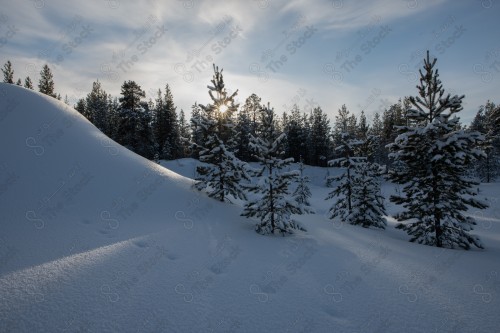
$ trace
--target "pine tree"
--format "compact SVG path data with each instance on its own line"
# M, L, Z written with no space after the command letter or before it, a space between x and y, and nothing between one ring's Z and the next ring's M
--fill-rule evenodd
M291 183L297 179L298 175L298 171L282 171L286 168L293 162L293 158L281 159L284 154L284 148L285 133L280 134L276 127L275 114L269 105L261 109L260 114L260 125L257 131L257 136L252 136L251 141L251 145L255 152L255 156L260 163L261 167L254 175L259 178L259 182L247 186L249 191L256 194L257 198L246 202L242 216L259 218L260 222L256 226L256 231L261 234L282 234L291 233L296 229L304 230L299 224L291 219L291 214L301 214L304 212L301 206L291 197L289 187Z
M283 127L286 135L286 142L285 157L292 157L295 161L299 161L302 155L307 156L306 137L303 126L302 121L302 117L298 106L295 103L292 108L291 113Z
M469 130L473 131L477 131L484 135L485 139L480 147L485 152L486 156L480 159L476 163L476 171L477 175L482 182L489 183L497 178L500 174L500 130L498 126L498 113L494 103L488 101L485 106L481 106L472 123Z
M22 82L20 78L19 77L16 83L16 85L21 86L22 86Z
M229 200L228 195L231 195L236 198L246 200L246 195L240 183L243 180L250 180L243 163L235 156L233 148L236 144L232 141L233 137L234 125L232 116L238 106L234 102L237 91L230 95L228 95L224 82L222 72L214 65L214 75L212 81L212 86L208 86L210 96L213 103L205 105L200 105L203 112L198 123L206 141L202 143L202 148L199 154L199 160L205 164L197 166L197 176L195 187L199 190L207 190L210 197L223 201Z
M380 193L380 182L378 178L380 174L379 165L364 161L356 164L353 171L352 182L352 211L347 217L348 224L359 225L366 228L373 227L384 229L387 223L384 216L386 213L384 203L384 198Z
M372 125L369 129L369 136L371 136L374 144L374 150L372 154L372 158L371 161L380 165L385 165L387 160L388 160L387 156L388 152L386 148L385 149L386 144L383 139L383 125L382 121L378 112L376 112L373 118Z
M478 132L468 132L457 128L459 121L455 114L462 110L461 102L464 97L445 95L435 64L437 59L430 59L429 52L424 60L423 73L420 69L420 83L418 87L418 96L409 98L413 107L408 113L409 125L399 127L399 134L389 148L391 152L391 158L404 164L402 170L391 170L389 176L392 181L403 186L403 195L392 195L390 201L404 206L404 211L394 217L402 222L396 228L404 230L412 237L409 241L429 245L453 248L457 246L468 250L471 245L481 248L483 247L478 237L469 233L477 222L463 213L470 207L482 209L487 206L473 197L477 194L477 182L466 176L467 169L473 161L485 154L474 147L483 140Z
M195 102L192 106L190 122L191 136L190 149L192 153L191 157L199 159L199 153L204 143L208 139L204 135L204 131L202 127L201 109L199 105Z
M316 213L311 206L310 199L312 195L309 187L307 184L310 182L309 177L304 174L305 168L301 158L300 160L299 165L299 171L300 173L297 179L297 186L295 190L292 195L296 202L302 209L303 213L312 214Z
M157 153L160 160L171 160L180 157L181 153L181 142L179 130L179 126L177 118L176 107L173 100L173 96L169 85L167 83L164 96L162 97L160 88L158 91L154 113L154 135L158 150Z
M74 107L76 111L77 111L85 117L86 117L86 110L85 99L81 98L77 101L77 102L75 106Z
M145 93L137 83L133 81L125 81L121 88L121 93L122 97L118 98L120 103L118 117L119 121L116 136L116 141L122 145L142 156L149 159L154 159L153 140L151 126L151 113L147 104L140 100L145 97Z
M3 73L4 77L3 82L11 84L15 84L14 83L13 79L14 73L10 60L9 60L3 65L5 66L1 69Z
M86 100L86 111L85 115L89 121L90 121L100 130L105 134L109 134L109 126L107 117L108 105L107 106L108 98L107 93L101 88L101 84L98 80L93 83L91 92L87 95Z
M55 98L57 98L57 95L54 90L54 86L53 75L50 69L47 64L45 64L42 69L40 73L40 79L38 84L39 92Z
M350 134L346 131L341 134L340 143L336 148L336 154L341 157L328 161L329 166L338 166L344 169L344 172L337 176L331 176L328 181L331 185L334 182L338 182L338 185L330 192L325 200L336 198L338 199L329 211L329 218L333 219L338 216L343 222L349 222L348 217L353 213L353 184L354 180L353 175L354 170L357 164L364 161L366 158L357 156L357 151L362 143L360 140L352 138Z
M236 127L236 144L237 152L236 156L241 160L249 163L252 159L252 152L250 148L250 141L252 130L252 123L249 109L244 105L241 109L237 116Z
M28 75L25 79L24 86L26 88L33 90L33 85L32 81Z
M185 114L183 110L182 108L179 114L179 118L178 123L180 140L181 144L181 155L180 157L184 158L189 156L190 154L190 128L186 120Z
M315 107L312 112L310 119L310 128L308 141L310 156L309 161L311 165L327 167L327 162L330 157L331 141L331 130L329 120L327 116L320 107Z

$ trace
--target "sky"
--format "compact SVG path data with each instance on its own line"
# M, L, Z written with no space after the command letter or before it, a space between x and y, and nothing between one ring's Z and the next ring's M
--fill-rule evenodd
M280 114L296 103L305 113L318 106L333 120L342 104L358 116L363 109L370 120L376 111L381 113L400 98L417 95L418 73L427 49L436 59L445 92L465 96L461 118L464 123L470 122L480 106L489 100L499 104L500 70L500 2L496 0L380 0L376 1L318 0L237 0L215 1L195 0L142 1L110 0L78 1L56 0L0 0L0 64L12 61L15 80L28 76L37 84L42 66L47 63L53 71L56 91L73 103L90 92L93 81L99 80L107 93L119 97L121 84L127 80L135 80L146 93L146 100L155 97L157 89L169 84L177 107L188 113L195 101L201 104L210 103L207 87L213 75L212 63L222 68L226 87L231 92L238 90L237 101L242 104L254 92Z

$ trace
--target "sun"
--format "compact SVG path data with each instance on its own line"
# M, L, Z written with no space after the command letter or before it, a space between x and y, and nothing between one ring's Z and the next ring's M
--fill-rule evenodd
M225 104L221 104L219 107L219 111L222 113L224 113L228 110L228 106Z

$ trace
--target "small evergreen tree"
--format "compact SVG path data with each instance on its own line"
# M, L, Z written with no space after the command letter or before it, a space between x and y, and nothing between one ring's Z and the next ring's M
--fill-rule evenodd
M33 85L32 81L28 75L25 79L24 86L26 88L33 90Z
M22 82L20 78L19 77L16 83L16 85L21 86L22 86Z
M40 92L47 95L52 97L57 98L57 94L55 93L54 86L53 75L48 65L46 64L45 64L42 69L40 73L40 78L38 86Z
M472 217L463 214L470 207L482 209L487 206L473 197L477 194L477 182L466 176L467 170L473 161L484 154L475 147L483 140L478 132L467 132L459 128L459 119L454 115L462 110L461 102L464 97L445 95L437 69L435 69L436 59L431 60L428 52L424 61L424 68L420 72L420 83L417 87L419 93L417 97L411 97L410 101L414 108L408 111L409 125L398 127L399 133L394 143L389 145L391 157L405 166L399 170L391 170L389 176L392 181L403 186L403 195L392 195L390 201L404 206L404 211L394 217L402 222L396 228L404 230L412 237L409 241L429 245L453 248L457 246L468 250L471 245L481 248L483 247L478 237L469 233L476 223Z
M14 78L13 80L14 72L10 60L9 60L3 65L5 66L1 69L3 73L4 77L3 82L11 84L14 84Z
M379 165L364 161L356 164L353 171L352 182L352 211L347 217L347 221L351 224L356 225L360 225L365 228L374 227L384 229L387 223L384 216L386 214L384 204L384 199L380 192L380 182L378 178L380 174Z
M338 216L343 222L349 222L349 217L353 211L353 191L354 183L353 173L356 165L365 160L365 157L356 157L356 151L362 143L360 140L352 138L348 132L342 132L340 140L340 144L336 149L336 154L340 155L340 157L336 159L328 161L329 166L338 166L344 169L344 172L337 176L331 176L327 182L328 183L338 182L338 185L329 194L325 200L336 198L338 199L332 206L329 211L329 218L333 219Z
M310 182L309 177L304 174L305 166L300 158L299 169L300 174L297 179L297 186L295 190L292 195L295 200L302 208L303 213L312 214L316 213L311 206L310 199L312 195L308 183Z
M304 230L299 224L291 219L291 214L303 214L303 208L292 197L289 188L290 184L298 178L298 171L282 171L286 168L293 162L292 158L283 159L285 134L280 134L276 127L276 122L274 118L274 110L269 106L263 107L260 112L260 125L258 131L258 137L252 136L251 141L251 145L255 152L256 159L260 162L261 167L254 175L260 179L256 184L247 185L247 189L251 192L257 194L257 198L246 202L242 216L259 218L260 222L256 226L256 231L261 234L281 234L292 233L295 229Z

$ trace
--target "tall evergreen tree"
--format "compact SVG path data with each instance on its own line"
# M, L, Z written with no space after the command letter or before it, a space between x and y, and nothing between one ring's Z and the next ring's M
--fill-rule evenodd
M55 93L53 75L48 65L46 64L45 64L42 69L40 73L40 77L38 85L39 91L40 92L47 95L52 97L57 98L57 94Z
M145 97L145 93L135 81L125 81L121 88L121 93L119 111L119 121L116 136L117 142L140 155L146 158L150 159L154 158L153 140L151 126L151 114L148 105L141 99Z
M377 111L374 115L371 127L369 129L369 136L371 136L374 143L374 150L372 154L372 158L371 161L380 165L386 164L388 151L387 151L385 142L383 139L383 125L382 121L378 112Z
M204 142L208 139L204 136L205 132L202 127L201 108L196 102L192 105L190 122L191 136L191 150L192 154L191 157L195 158L199 158L199 154Z
M173 96L169 85L167 84L165 89L165 93L163 97L161 95L161 90L159 90L155 108L154 134L158 150L157 152L159 159L168 160L175 159L180 157L181 145L179 127L177 118L176 107L173 100Z
M250 110L244 105L241 109L237 116L236 127L236 144L237 152L236 156L241 160L249 163L252 159L252 152L250 148L250 140L252 133L252 122Z
M481 181L489 183L497 178L500 174L500 129L498 125L499 112L495 112L499 109L493 102L488 101L485 106L481 106L472 123L469 129L472 131L477 131L484 135L485 139L480 148L484 150L486 156L480 159L476 163L476 171L477 175Z
M205 163L197 167L197 182L195 186L199 191L204 189L208 191L209 196L221 201L229 200L228 195L232 196L239 199L246 199L246 195L241 185L242 180L250 180L246 172L245 166L235 155L233 149L235 145L232 140L234 137L234 128L233 115L238 106L234 101L237 91L229 95L225 87L222 71L214 65L214 75L211 81L212 85L208 87L210 96L212 103L205 105L200 105L202 112L198 125L206 141L202 142L202 148L199 154L199 160Z
M13 80L14 72L10 60L8 60L4 65L2 69L1 69L3 73L4 77L3 82L11 84L14 84L14 78Z
M189 156L190 154L190 127L188 123L187 122L185 114L183 110L183 109L180 110L178 124L180 140L181 142L181 155L180 157L184 158Z
M269 106L261 108L259 120L260 125L257 131L257 136L252 136L251 144L255 152L255 156L260 163L261 167L254 175L260 179L256 184L252 184L247 187L249 191L258 195L255 199L248 201L245 205L242 216L259 218L260 222L256 226L256 231L261 234L284 234L293 232L294 228L304 230L298 223L292 220L291 214L303 214L303 207L295 201L291 195L289 188L290 184L298 177L298 171L283 171L293 162L292 158L283 159L285 134L280 134L276 127L275 114L273 109Z
M329 120L327 116L320 107L315 107L312 112L309 120L310 126L308 145L310 146L309 153L310 157L309 161L311 165L322 166L327 166L328 157L331 157L330 151L331 147L331 130Z
M287 122L284 126L284 131L286 135L286 142L285 157L292 157L295 161L299 161L302 155L307 156L306 138L306 134L304 130L302 122L303 118L302 117L298 106L294 104L290 115L287 120Z
M34 88L33 89L33 84L31 79L28 75L25 79L24 86L26 88L33 90Z
M471 206L482 210L486 205L473 197L477 194L478 183L465 175L472 161L485 154L474 147L483 140L478 132L468 132L457 128L459 121L455 114L462 110L461 102L464 97L445 95L435 64L437 59L430 59L428 51L423 68L420 72L420 83L418 87L418 96L409 98L413 107L408 113L409 125L399 127L399 134L393 144L389 145L392 158L403 163L405 167L398 170L392 170L389 174L391 180L403 186L403 195L392 195L390 201L404 206L404 211L395 216L401 223L396 228L404 230L412 237L410 241L430 245L453 248L457 246L468 250L471 245L482 248L482 244L477 236L469 234L476 222L473 218L464 214Z
M98 80L93 83L91 92L86 96L86 111L85 116L100 130L105 134L109 135L109 126L107 117L108 105L108 97L106 92L101 88L101 84Z

